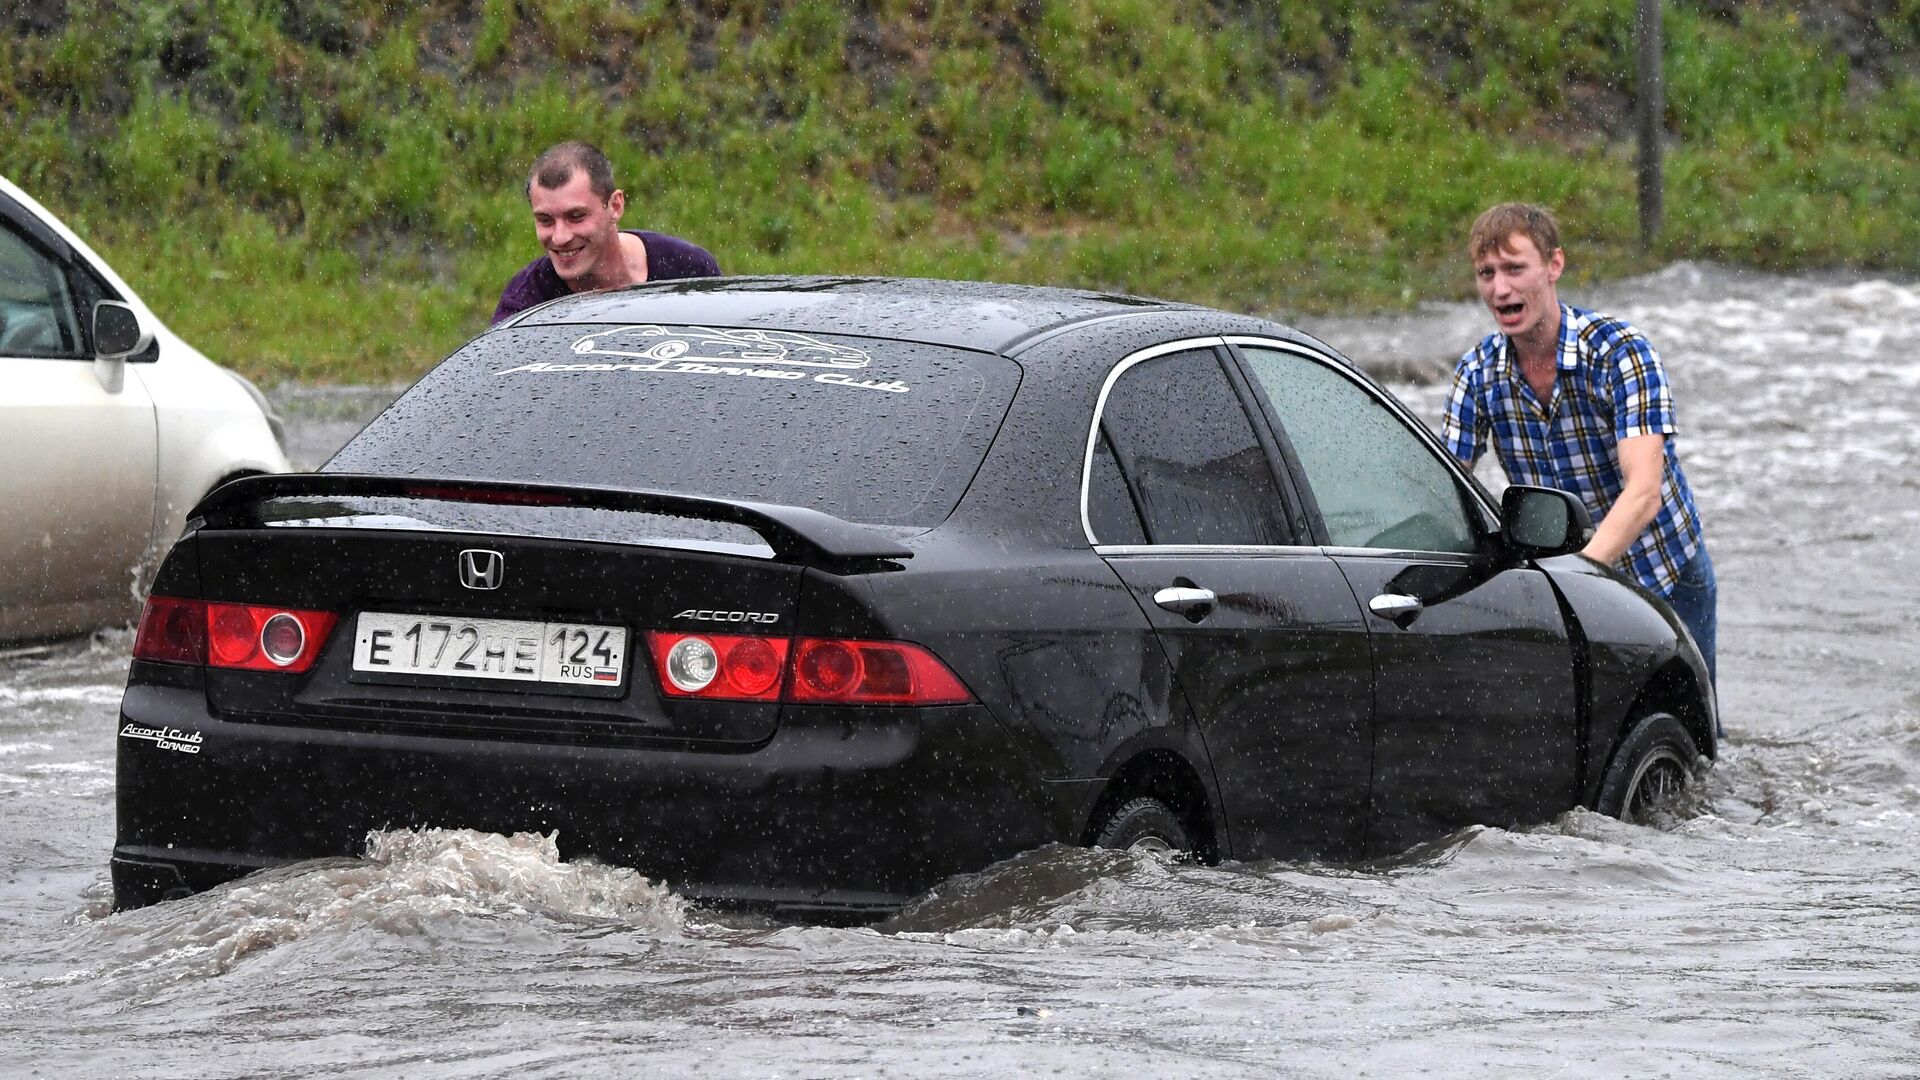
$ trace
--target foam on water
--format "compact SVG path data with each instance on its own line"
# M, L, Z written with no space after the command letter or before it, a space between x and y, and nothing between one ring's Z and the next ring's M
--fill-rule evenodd
M111 963L62 975L55 982L90 981L105 994L139 995L176 981L218 976L265 952L319 939L372 935L397 938L456 938L476 932L472 923L495 923L496 932L515 934L519 926L536 925L561 935L608 926L651 935L676 935L685 925L684 901L630 869L560 861L555 835L520 834L505 836L462 830L383 831L370 835L366 858L310 861L265 871L197 896L124 913L88 912L89 934L68 954L77 957L111 956Z
M1152 855L1082 849L1055 845L1020 855L983 871L950 879L877 928L897 934L939 934L1001 928L1035 931L1064 926L1084 934L1117 931L1148 932L1227 923L1242 925L1298 925L1346 911L1337 898L1305 881L1275 882L1249 866L1208 867Z
M124 692L124 685L97 685L93 686L62 686L28 689L22 690L0 685L0 708L31 706L46 703L74 703L98 705L118 705Z
M14 743L0 743L0 757L19 755L46 753L54 750L53 746L46 743L29 741Z

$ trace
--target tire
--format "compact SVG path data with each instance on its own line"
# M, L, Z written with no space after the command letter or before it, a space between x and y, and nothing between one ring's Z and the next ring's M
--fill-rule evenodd
M1652 713L1640 719L1621 743L1603 779L1597 809L1604 814L1635 824L1648 824L1652 810L1670 805L1693 784L1698 749L1683 725L1669 713Z
M1168 806L1156 798L1140 797L1124 802L1109 815L1097 833L1094 842L1095 847L1124 850L1136 854L1148 853L1167 854L1192 852L1193 844L1184 825Z

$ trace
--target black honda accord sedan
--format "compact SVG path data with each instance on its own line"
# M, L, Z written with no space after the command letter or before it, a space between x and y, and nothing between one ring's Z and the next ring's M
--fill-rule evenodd
M361 853L371 830L429 826L556 833L563 854L633 867L703 902L830 920L882 916L943 879L1047 843L1183 849L1202 859L1372 858L1474 823L1531 824L1581 804L1630 819L1692 778L1715 751L1715 703L1699 653L1667 608L1577 552L1591 524L1571 495L1516 486L1495 502L1402 406L1326 345L1275 323L1189 305L1027 286L847 278L737 278L665 283L550 302L485 333L436 366L316 473L243 479L209 495L160 571L137 634L118 740L117 906L142 906L297 859Z

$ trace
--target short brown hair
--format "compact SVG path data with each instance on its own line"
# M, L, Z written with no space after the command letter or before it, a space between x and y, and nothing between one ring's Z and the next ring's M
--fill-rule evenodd
M536 182L545 189L557 188L569 182L576 167L586 171L592 192L604 202L609 199L615 188L612 166L608 158L593 144L578 140L559 143L544 151L534 162L529 172L526 194L530 201L532 185Z
M1543 259L1551 259L1554 251L1560 247L1558 222L1550 210L1536 205L1509 201L1486 210L1476 219L1469 233L1469 258L1475 260L1497 249L1506 249L1508 240L1516 233L1522 233L1532 240Z

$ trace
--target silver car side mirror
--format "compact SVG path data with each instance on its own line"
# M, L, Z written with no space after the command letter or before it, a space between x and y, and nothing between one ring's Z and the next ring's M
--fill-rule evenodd
M96 376L107 393L119 393L124 385L125 372L124 366L128 358L145 350L153 340L153 329L129 304L113 300L100 300L94 305L92 326L95 356L94 367Z

